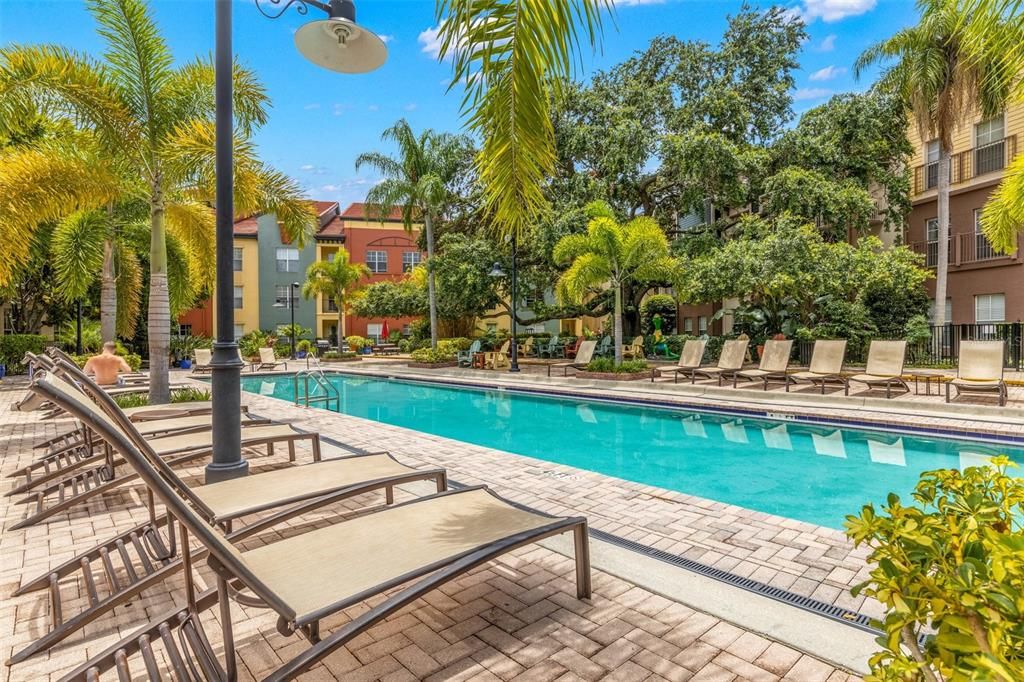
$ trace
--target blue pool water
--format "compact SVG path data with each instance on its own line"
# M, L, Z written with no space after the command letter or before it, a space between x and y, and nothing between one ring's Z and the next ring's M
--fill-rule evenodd
M528 456L834 528L841 528L846 514L857 513L865 502L882 503L890 490L905 496L912 490L922 470L976 465L1001 452L1024 463L1024 450L981 443L757 419L499 391L343 375L328 375L340 393L342 413ZM242 389L291 401L294 395L291 377L243 377ZM386 439L378 444L386 450Z

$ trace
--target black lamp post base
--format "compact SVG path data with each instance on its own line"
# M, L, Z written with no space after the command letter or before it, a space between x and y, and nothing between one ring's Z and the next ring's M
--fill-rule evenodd
M212 463L208 464L204 470L205 480L205 484L215 483L248 475L249 463L244 459L238 462L222 464Z
M517 373L521 371L521 369L517 366L511 366L508 370L508 372L513 373Z

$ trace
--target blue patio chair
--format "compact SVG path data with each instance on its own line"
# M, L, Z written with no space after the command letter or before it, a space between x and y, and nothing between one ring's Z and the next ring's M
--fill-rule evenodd
M472 364L473 354L480 352L481 346L481 342L478 340L474 340L468 350L460 351L457 352L457 363L459 367L470 367Z
M548 343L541 347L539 353L539 357L544 358L552 358L559 357L562 350L558 334L554 334L551 338Z
M612 341L612 337L606 334L601 340L595 351L594 355L597 357L607 357L613 354Z

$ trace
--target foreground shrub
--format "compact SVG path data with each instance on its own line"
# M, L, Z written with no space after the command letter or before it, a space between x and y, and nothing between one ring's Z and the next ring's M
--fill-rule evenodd
M472 343L471 339L464 337L456 337L454 338L438 340L438 350L443 349L447 352L450 351L452 352L468 350Z
M211 398L210 390L192 387L176 389L171 393L171 403L198 402L209 401ZM113 399L118 406L125 409L145 406L149 404L147 393L137 393L135 394L125 394L113 396Z
M620 364L616 366L613 358L596 358L589 363L586 367L586 371L590 372L613 373L636 373L648 371L648 363L644 360L632 360L624 361Z
M441 363L450 362L456 359L456 352L453 350L442 350L439 345L438 349L426 348L421 348L416 350L411 353L411 359L415 362L436 364Z
M324 360L337 360L347 358L357 357L357 353L351 352L327 351L322 356Z
M37 354L42 353L47 340L44 336L32 334L8 334L0 336L0 364L5 365L8 374L19 374L25 372L25 366L21 361L27 351Z
M916 506L903 506L898 495L890 494L879 515L872 504L864 506L859 516L847 516L847 533L857 546L867 545L872 551L867 561L874 567L869 578L851 592L875 598L887 608L881 625L886 634L877 640L884 650L871 657L869 682L913 680L1002 680L1009 682L1024 679L1024 480L1006 475L1014 464L1005 456L993 458L991 466L971 467L962 472L952 469L924 472L912 495Z
M148 396L144 393L140 393L136 394L125 394L113 396L114 402L122 409L126 409L140 407L148 405Z
M345 340L349 348L353 352L358 353L364 348L371 345L371 341L367 338L356 335L346 336Z

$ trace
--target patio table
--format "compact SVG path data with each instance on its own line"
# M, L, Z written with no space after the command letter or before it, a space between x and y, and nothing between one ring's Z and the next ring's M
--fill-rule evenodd
M923 370L911 370L907 373L913 379L915 395L920 395L918 383L919 379L924 381L925 389L925 395L928 396L932 395L931 390L931 383L935 381L937 394L941 394L941 386L946 376L945 372L938 370Z

